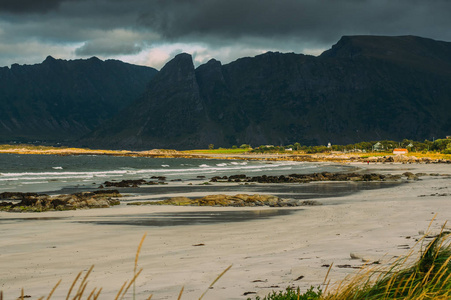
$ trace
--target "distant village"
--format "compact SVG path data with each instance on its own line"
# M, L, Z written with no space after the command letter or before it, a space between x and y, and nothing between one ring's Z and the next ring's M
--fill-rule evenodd
M446 154L451 154L451 136L447 136L442 139L425 140L424 142L420 142L406 139L400 142L388 140L356 143L347 145L334 145L329 142L327 146L306 146L296 143L285 146L263 145L253 148L249 145L244 144L239 148L249 148L253 153L303 151L306 153L341 153L358 152L362 153L373 152L378 152L391 153L397 155L407 154L410 152L436 152Z

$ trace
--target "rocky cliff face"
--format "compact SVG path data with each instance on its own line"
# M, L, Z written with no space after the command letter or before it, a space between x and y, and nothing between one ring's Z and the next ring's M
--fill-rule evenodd
M205 147L211 143L223 147L248 143L252 145L271 144L287 144L298 142L302 144L349 143L365 140L409 138L419 140L448 135L451 131L451 43L409 36L397 37L354 36L342 38L338 43L318 57L294 54L268 53L252 58L243 58L224 66L214 59L194 70L191 57L187 54L178 55L164 67L152 81L146 94L127 108L116 118L104 124L81 142L87 145L111 148L172 148L181 149Z
M105 124L98 130L89 135L82 142L87 145L103 146L121 148L140 148L144 149L150 146L163 148L167 146L169 141L176 141L181 144L198 144L190 139L196 138L205 123L205 110L200 95L194 67L191 56L187 54L180 54L166 64L150 83L147 92L137 101L132 104L115 118Z
M94 57L90 59L69 61L55 59L49 56L43 63L34 65L13 65L9 67L0 68L0 142L41 140L53 142L66 142L74 140L89 132L104 121L110 118L121 109L127 106L145 91L149 81L158 72L152 68L136 66L113 60L102 61Z

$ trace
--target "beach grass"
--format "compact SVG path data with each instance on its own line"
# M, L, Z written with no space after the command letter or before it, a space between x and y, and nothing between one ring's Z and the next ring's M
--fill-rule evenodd
M358 299L376 300L377 299L450 299L451 295L451 249L449 241L449 232L442 232L424 247L419 257L412 265L407 262L412 258L413 250L406 256L400 258L393 263L389 269L385 270L381 267L369 268L353 277L348 281L340 282L337 288L331 293L324 295L322 299L331 300Z
M419 256L413 263L408 263L413 259L414 249L407 255L399 258L387 268L382 266L371 267L365 268L360 272L336 283L330 292L326 292L329 285L327 283L324 290L312 287L304 293L290 288L285 291L273 292L262 298L256 296L256 300L364 300L374 300L387 299L405 300L409 299L422 300L440 300L451 299L451 249L450 232L446 232L442 229L441 233L434 237L430 242L423 246ZM425 235L418 243L424 243L429 236Z

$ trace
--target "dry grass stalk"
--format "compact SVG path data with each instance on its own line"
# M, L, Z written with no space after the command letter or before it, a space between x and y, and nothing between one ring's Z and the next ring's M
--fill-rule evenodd
M118 292L115 298L115 300L118 300L120 295L121 295L123 290L124 290L125 287L128 282L129 281L125 281L121 288Z
M146 237L147 233L144 233L144 234L141 240L136 253L134 265L134 276L136 279L136 273L138 262L140 252L144 241ZM133 280L133 300L135 300L135 295L136 291L135 290L136 288L135 284L135 280Z
M47 300L51 300L50 299L54 292L61 282L62 281L61 278L53 288L49 295L48 294ZM23 293L23 288L22 291Z
M91 296L92 298L95 292L96 288L95 287L89 295L87 299L87 300L91 300Z
M225 269L210 285L206 290L201 296L199 299L200 300L202 299L204 295L208 292L208 290L212 288L215 283L232 267L232 265L231 265Z
M134 276L124 291L120 299L121 300L122 300L125 295L131 286L131 285L135 283L136 278L139 276L143 269L140 269ZM135 296L135 295L136 294L132 295Z
M177 300L181 300L181 296L182 296L184 290L184 286L182 286L181 290L177 299Z
M87 284L86 282L88 278L94 267L94 265L92 265L81 282L76 294L72 299L73 300L81 299L86 288ZM78 280L78 275L77 278Z
M83 272L79 272L78 274L72 283L72 284L69 290L67 295L66 300L69 300L70 295L76 283L80 277L82 273Z
M95 296L94 296L93 300L97 300L100 295L100 294L102 290L102 289L101 287Z

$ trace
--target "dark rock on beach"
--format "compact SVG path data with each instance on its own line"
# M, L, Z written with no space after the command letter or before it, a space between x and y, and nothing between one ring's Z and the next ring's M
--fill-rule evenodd
M18 200L22 200L28 197L36 197L40 195L36 193L30 193L12 192L2 192L4 193L0 193L0 199ZM41 196L43 195L42 193Z
M402 177L398 175L388 175L373 173L368 174L360 173L337 173L321 172L323 173L303 174L295 174L275 176L270 176L264 175L260 176L248 177L244 175L237 175L218 177L218 176L211 178L210 182L246 182L269 183L304 183L318 181L377 181L398 180ZM415 177L409 177L409 179L414 179L417 175L411 174Z
M216 195L210 195L196 199L192 199L185 197L175 197L162 201L140 202L129 203L126 205L163 205L186 206L223 206L242 207L249 206L253 207L258 206L283 207L291 207L303 205L319 205L316 203L299 203L294 200L281 198L271 195L262 195L258 194L250 195L245 194L229 195L218 194Z
M166 179L166 177L161 176L155 177L157 176L152 176L151 179L158 179L158 182L152 181L147 181L143 179L131 180L123 180L119 182L107 181L102 184L99 188L104 187L102 186L109 187L131 187L136 188L140 186L141 185L150 185L163 184Z
M22 212L26 211L31 212L39 212L53 210L71 210L85 208L106 208L111 206L120 204L119 200L113 198L113 197L117 198L123 196L116 190L101 190L101 191L74 193L76 194L66 194L55 196L50 196L45 194L23 193L0 193L0 199L15 201L13 202L0 202L0 210L14 212ZM19 202L16 200L22 200Z
M148 183L143 179L138 179L140 180L123 180L119 182L106 181L103 185L106 187L137 187L140 185Z

